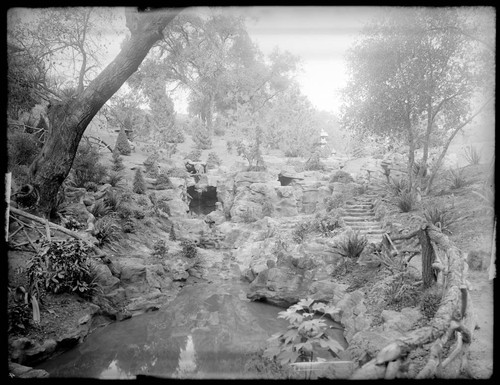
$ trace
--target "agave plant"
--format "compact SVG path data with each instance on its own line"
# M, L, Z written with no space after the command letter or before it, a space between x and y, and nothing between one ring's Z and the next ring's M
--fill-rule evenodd
M451 225L457 222L459 219L451 209L446 207L441 207L433 206L425 209L423 214L427 222L431 223L439 227L443 233L445 232L451 235L452 233L450 229Z

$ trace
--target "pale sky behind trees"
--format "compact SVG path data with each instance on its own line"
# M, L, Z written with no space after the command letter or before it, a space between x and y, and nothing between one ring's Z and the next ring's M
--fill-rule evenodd
M346 72L344 60L344 54L358 36L363 26L381 11L382 7L340 6L265 6L239 7L221 7L226 11L235 13L246 17L247 30L253 42L257 44L260 50L267 56L277 47L282 51L287 51L301 57L301 69L297 77L303 92L317 109L337 113L340 105L339 90L346 83ZM186 113L187 109L186 93L181 91L173 98L177 112ZM119 51L119 41L110 55L110 62ZM207 8L191 8L195 12L205 12ZM122 27L125 34L124 16Z

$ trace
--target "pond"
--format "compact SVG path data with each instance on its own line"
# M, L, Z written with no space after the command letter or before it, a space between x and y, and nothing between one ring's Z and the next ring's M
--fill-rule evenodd
M201 283L183 288L177 297L168 305L156 312L144 314L121 322L114 323L95 331L81 344L69 351L38 366L37 369L44 369L53 377L81 377L119 379L134 378L139 374L171 378L244 378L250 376L243 369L250 354L257 353L271 335L277 332L286 330L289 322L276 318L282 309L263 303L249 301L246 297L245 284L238 281L216 284Z

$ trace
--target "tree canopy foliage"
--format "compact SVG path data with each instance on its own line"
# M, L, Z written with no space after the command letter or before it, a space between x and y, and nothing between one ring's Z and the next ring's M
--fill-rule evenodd
M347 57L350 73L350 79L343 93L344 103L342 114L343 125L349 130L386 136L409 147L409 171L413 166L415 149L423 148L423 162L427 163L429 147L446 143L450 136L470 120L474 112L474 97L484 92L493 77L492 52L478 34L482 16L460 8L412 8L408 9L391 9L383 19L365 29L363 38L351 49Z

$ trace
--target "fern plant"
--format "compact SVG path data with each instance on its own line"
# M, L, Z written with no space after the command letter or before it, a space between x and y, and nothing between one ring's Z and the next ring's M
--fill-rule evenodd
M329 350L336 355L343 349L339 343L327 335L326 332L329 328L325 321L324 317L328 315L332 316L338 313L339 309L333 306L322 303L314 303L313 299L301 299L297 304L293 305L286 310L279 313L278 317L287 320L290 324L287 331L274 334L268 341L269 345L264 352L264 357L279 361L283 365L301 361L307 361L311 362L315 361L314 353L314 348L324 348ZM320 361L317 357L316 361Z

